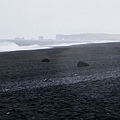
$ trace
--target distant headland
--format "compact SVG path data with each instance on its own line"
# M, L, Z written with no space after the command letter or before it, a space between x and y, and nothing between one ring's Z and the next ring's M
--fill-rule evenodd
M84 34L73 34L69 35L57 34L56 36L56 40L120 40L120 34L109 34L101 33L97 34L91 33L88 33Z

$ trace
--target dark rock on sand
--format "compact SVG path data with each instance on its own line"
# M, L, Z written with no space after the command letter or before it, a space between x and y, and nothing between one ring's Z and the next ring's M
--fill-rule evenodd
M77 67L84 67L89 66L89 64L81 61L79 61L77 65Z
M44 59L40 62L50 62L50 60L46 58L47 59Z

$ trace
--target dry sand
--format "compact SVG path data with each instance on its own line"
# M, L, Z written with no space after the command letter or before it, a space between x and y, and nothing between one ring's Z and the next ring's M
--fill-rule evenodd
M119 120L120 118L120 83L120 43L105 43L101 44L95 44L81 45L42 50L26 51L8 52L4 53L0 53L0 116L0 120L22 120L24 119L29 120L33 119L38 120L74 120L106 120L113 119ZM78 61L82 61L88 63L90 66L78 68L77 65ZM51 62L45 63L40 61L45 58L49 58Z

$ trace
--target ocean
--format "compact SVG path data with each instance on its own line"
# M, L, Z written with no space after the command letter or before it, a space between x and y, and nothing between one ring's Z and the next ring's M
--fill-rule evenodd
M42 41L38 40L0 40L0 52L5 52L14 51L29 50L45 49L50 49L55 47L64 46L69 46L76 45L85 44L96 43L100 43L115 42L120 42L119 40L104 40L90 41L86 40L88 41L83 40L85 41L65 41L49 40Z

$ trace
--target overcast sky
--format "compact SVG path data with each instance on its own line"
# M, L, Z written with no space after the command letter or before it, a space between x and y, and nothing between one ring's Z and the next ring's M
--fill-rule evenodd
M62 34L83 33L120 33L120 0L0 0L0 38L8 38L21 37L30 38L34 37L37 38L41 35L45 36L45 38L55 38L56 33L57 34Z

